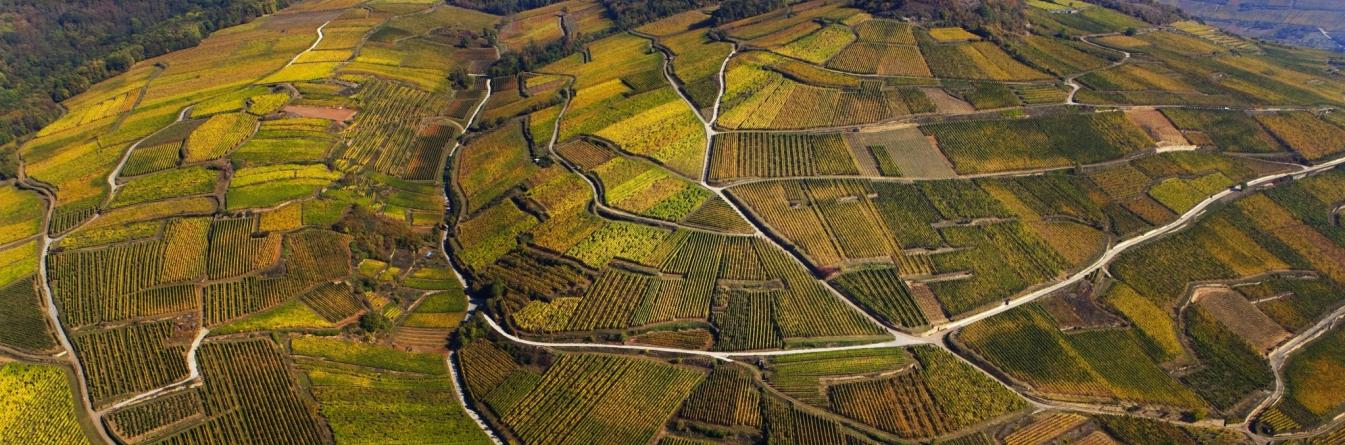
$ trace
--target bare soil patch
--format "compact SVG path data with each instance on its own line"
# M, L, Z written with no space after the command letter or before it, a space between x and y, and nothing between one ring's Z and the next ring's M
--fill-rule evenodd
M1092 283L1085 281L1067 293L1053 295L1040 301L1042 306L1059 324L1063 330L1104 328L1123 326L1124 321L1101 307L1093 297Z
M976 112L975 108L969 103L953 96L940 88L929 87L921 89L926 95L936 106L939 113L944 114L962 114Z
M358 112L354 109L333 107L326 107L299 105L288 105L281 109L285 112L301 117L326 119L341 122L349 121Z
M948 320L939 302L927 285L923 283L910 283L909 287L917 305L926 318L932 324L937 324L947 322Z
M931 178L952 178L956 176L951 164L933 142L914 126L877 131L864 131L846 134L853 151L867 151L868 146L879 146L885 149L904 177ZM861 159L857 154L855 159ZM867 157L868 153L863 153Z
M1153 139L1157 142L1158 146L1179 145L1190 145L1189 141L1184 137L1181 131L1177 128L1160 111L1153 109L1135 109L1125 112L1126 117L1142 129Z
M1203 287L1195 290L1192 298L1195 303L1210 313L1217 320L1263 354L1271 349L1292 335L1268 317L1242 295L1234 290L1224 287Z

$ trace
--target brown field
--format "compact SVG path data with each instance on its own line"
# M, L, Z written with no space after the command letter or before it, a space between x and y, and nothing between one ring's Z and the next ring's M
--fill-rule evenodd
M632 337L629 341L630 344L637 344L666 347L701 350L708 350L714 341L711 333L703 329L692 329L681 331L658 331Z
M1099 430L1097 430L1072 443L1076 445L1111 445L1120 444L1117 441L1104 432Z
M1040 301L1041 305L1058 323L1063 330L1075 329L1098 328L1124 326L1124 321L1100 306L1092 296L1091 288L1077 288L1069 293L1053 295Z
M926 95L935 105L939 114L962 114L975 112L975 108L969 103L951 95L942 89L930 87L921 89Z
M1153 109L1136 109L1125 112L1127 118L1146 132L1150 137L1156 141L1159 147L1167 146L1190 145L1189 141L1183 136L1182 132L1171 123L1160 111Z
M866 146L855 143L855 138L850 137L846 145L861 175L878 177L882 175L875 159Z
M326 119L341 122L348 121L353 118L358 111L354 109L299 105L287 105L281 110L300 117L317 118Z
M886 148L904 176L923 178L951 178L957 176L951 164L937 147L917 127L902 128L867 132L847 133L846 137L850 139L850 145L862 149L869 146L881 146Z
M452 331L451 329L431 328L399 327L395 332L393 340L394 344L419 352L441 352L446 350L448 338Z
M1195 290L1192 298L1194 302L1207 311L1216 319L1249 344L1263 353L1272 349L1278 344L1292 335L1277 324L1239 293L1224 287L1203 287Z
M931 324L937 324L947 322L948 320L940 303L926 284L916 282L909 285L910 291L922 313Z

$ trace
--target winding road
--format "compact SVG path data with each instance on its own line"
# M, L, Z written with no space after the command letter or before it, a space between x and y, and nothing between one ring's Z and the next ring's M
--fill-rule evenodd
M1286 389L1286 385L1283 373L1283 366L1291 355L1333 329L1345 318L1345 305L1324 317L1314 325L1278 346L1267 356L1275 378L1275 386L1273 392L1269 395L1251 411L1244 423L1247 433L1258 436L1262 433L1253 430L1253 420L1260 416L1263 411L1281 399ZM1345 421L1345 414L1309 430L1297 433L1275 435L1274 439L1287 439L1307 437L1329 429L1340 424Z
M1313 166L1301 166L1296 170L1259 177L1246 182L1245 189L1227 189L1206 198L1171 222L1110 246L1092 263L1064 279L1013 299L1004 304L967 317L940 324L916 336L898 331L880 322L825 282L821 281L835 296L889 332L891 340L871 344L779 350L723 352L640 345L539 341L522 338L501 327L492 317L483 314L486 323L499 335L511 341L532 346L565 349L625 351L648 353L652 352L706 357L722 361L734 361L741 358L791 355L824 352L931 344L946 349L944 342L948 334L966 326L1032 302L1070 286L1103 269L1123 253L1143 244L1181 230L1189 226L1219 202L1267 187L1282 179L1296 179L1326 171L1345 163L1345 157ZM747 216L735 203L722 194L723 187L714 187L706 183L713 139L718 132L714 127L721 106L726 83L725 75L729 61L737 51L736 46L721 65L719 72L719 87L709 120L705 119L681 90L671 71L672 54L665 52L664 74L668 81L701 122L707 135L706 164L699 182L723 198L742 216ZM1059 402L1042 399L1029 391L1016 387L959 354L953 355L993 378L999 383L1022 396L1037 409L1058 409L1093 413L1124 414L1105 406ZM1273 356L1277 373L1286 356L1323 332L1336 320L1345 315L1344 307L1308 332L1278 348ZM764 237L779 248L783 248L763 231L754 220L747 218L755 230L754 236ZM1272 402L1282 391L1283 384L1277 377L1277 392L1262 403L1262 408ZM1080 86L1072 80L1076 75L1069 78L1073 89L1069 97L1071 103ZM1124 58L1109 67L1120 65L1130 58L1130 53L1122 51ZM1169 419L1154 419L1187 426L1193 424ZM1246 424L1237 426L1259 438ZM548 147L554 149L555 133Z
M464 381L458 370L459 364L456 359L456 352L450 350L445 356L445 364L450 374L450 378L455 390L455 395L462 409L495 445L503 445L502 441L491 427L486 423L481 415L468 403L463 386ZM457 268L448 252L447 229L441 231L440 247L439 251L462 288L467 289L467 282ZM485 94L468 119L463 131L463 136L475 121L492 94L492 81L488 77L485 82ZM451 175L446 175L447 180L441 189L446 203L452 203L449 194ZM471 317L477 309L477 304L469 299L463 320ZM446 158L452 159L462 145L462 138L458 137Z
M289 67L297 61L300 57L316 48L321 43L324 38L323 29L331 22L329 20L321 25L316 29L317 37L315 41L309 47L297 54L286 63L278 72Z

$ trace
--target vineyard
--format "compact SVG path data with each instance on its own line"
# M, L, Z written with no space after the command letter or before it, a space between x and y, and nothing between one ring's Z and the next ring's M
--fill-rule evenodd
M187 376L186 344L190 339L177 338L177 345L172 344L175 340L174 325L170 320L85 333L73 337L72 341L88 375L90 396L94 401L108 401L122 395L145 391L166 385Z
M1337 389L1342 384L1339 372L1342 368L1341 351L1345 344L1345 335L1337 329L1324 335L1293 355L1284 368L1287 390L1284 398L1270 408L1274 412L1288 418L1287 425L1273 425L1276 433L1315 426L1327 421L1345 406L1345 401L1340 398L1340 393ZM1270 420L1263 417L1262 422Z
M1316 161L1339 153L1343 149L1333 144L1325 143L1325 141L1339 140L1345 136L1345 129L1321 119L1308 112L1290 112L1292 113L1258 114L1254 116L1266 129L1289 148L1308 160Z
M489 443L484 435L459 407L449 375L441 367L437 372L421 374L392 373L383 368L348 367L316 360L300 360L319 406L318 412L331 427L334 438L340 443L370 443L402 440L418 442L445 441L452 443ZM418 355L381 347L374 353L387 356L390 363L423 361ZM339 343L327 346L338 347Z
M858 175L859 173L847 142L840 134L806 135L763 133L743 133L735 132L716 137L713 142L709 180L717 182L729 182L738 178L787 177L822 175Z
M978 353L1019 380L1044 393L1071 396L1101 398L1113 397L1128 400L1140 400L1172 406L1201 407L1205 403L1156 366L1147 357L1141 345L1126 331L1098 331L1067 336L1056 330L1039 308L1033 306L1027 309L1019 309L996 316L963 332L959 337Z
M896 268L881 268L856 271L840 275L835 280L837 287L848 296L869 310L879 315L882 320L888 323L910 328L914 328L928 324L926 317L907 287L901 280Z
M1048 79L1047 75L1019 62L993 43L984 41L979 42L944 44L922 43L920 48L931 72L938 78L1007 81L1027 81Z
M1164 109L1163 114L1185 133L1187 138L1200 145L1211 144L1227 151L1238 152L1271 153L1279 151L1279 144L1252 118L1241 112L1176 109Z
M240 113L228 113L212 116L194 130L185 141L183 162L190 163L210 160L222 157L229 153L246 139L250 137L259 125L256 116Z
M410 179L433 179L438 172L440 161L451 133L442 129L427 135L419 125L423 119L437 115L447 108L448 100L445 96L390 82L371 81L364 84L355 99L362 112L356 115L355 121L347 131L348 145L339 155L343 168L354 169L365 166L382 173Z
M1178 19L1166 6L1041 0L1005 6L848 3L836 0L699 4L567 0L556 3L334 0L190 14L191 48L151 32L130 61L94 55L79 74L52 74L62 89L57 122L0 150L0 443L197 444L465 443L702 445L735 443L872 445L909 442L966 444L1250 443L1326 425L1343 411L1339 328L1274 362L1266 355L1338 310L1345 281L1344 173L1305 168L1339 156L1345 83L1321 54L1239 37ZM91 37L106 11L93 7L53 29L102 45L121 36ZM1330 428L1302 443L1331 443L1342 434ZM1222 192L1203 212L1184 213Z
M912 114L934 111L932 102L919 90L912 88L892 88L866 81L853 81L859 88L842 89L796 81L797 76L781 74L791 63L766 55L750 53L742 59L735 59L729 66L726 77L728 83L723 99L723 114L717 124L732 129L798 129L869 124Z
M156 442L174 444L205 443L227 443L246 437L259 442L322 443L322 432L313 411L287 376L287 366L277 346L266 340L247 340L204 344L197 353L204 383L200 390L202 420L190 422L187 427L155 438ZM124 408L137 413L125 416L144 416L157 410L165 411L152 402ZM175 407L169 412L188 409L197 412L191 407ZM175 399L180 403L191 403L192 398L185 398Z
M592 443L599 440L614 443L632 443L648 441L675 411L678 404L703 377L698 373L683 368L643 359L633 359L599 355L562 355L543 375L540 381L507 411L501 414L501 419L519 439L531 443L547 444ZM644 390L654 384L662 391L648 393Z
M45 351L56 347L56 342L50 330L49 323L42 310L43 304L37 289L39 282L33 276L16 280L0 289L0 305L6 309L0 312L0 345L27 351Z
M77 419L75 411L78 402L72 398L73 392L64 369L54 366L9 362L0 365L0 393L4 394L6 409L0 417L0 437L16 439L21 438L28 442L39 444L92 444Z
M936 138L940 147L960 173L979 173L1087 164L1120 158L1130 153L1147 148L1153 144L1149 137L1120 113L1103 113L1071 114L1022 120L1000 121L979 121L937 124L920 128L927 134Z
M729 426L736 425L759 426L761 422L760 400L761 396L754 377L747 370L735 365L721 365L715 367L704 381L697 385L684 403L679 413L679 417L699 421Z

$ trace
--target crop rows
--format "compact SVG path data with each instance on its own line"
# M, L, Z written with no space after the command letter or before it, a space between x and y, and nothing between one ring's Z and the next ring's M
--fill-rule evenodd
M657 294L659 288L657 278L649 275L628 272L609 267L588 289L575 311L575 316L570 318L568 329L581 331L600 329L622 328L631 325L630 315L642 300L648 300Z
M935 124L921 127L925 133L936 137L940 147L961 173L976 173L1063 166L1079 163L1093 163L1122 157L1126 154L1152 145L1152 141L1137 127L1118 112L1063 115L1011 121L977 121Z
M200 392L195 389L191 389L157 397L116 411L107 417L113 431L124 440L135 442L140 438L156 430L197 418L203 417L204 413Z
M931 71L936 77L945 78L1008 81L1023 81L1044 79L1048 76L1017 61L993 43L983 41L968 43L922 45L921 49Z
M353 165L368 165L380 172L405 178L432 179L450 134L446 131L427 138L419 136L417 128L423 118L439 115L446 109L449 101L447 97L392 83L373 80L366 83L359 96L362 110L348 132L349 146L341 155L342 159Z
M330 322L337 322L350 317L364 309L358 300L354 297L349 286L343 283L326 283L301 296L301 300L326 320Z
M1012 87L1013 91L1017 94L1020 100L1026 104L1060 103L1068 100L1068 93L1056 85L1052 84L1033 84L1029 85L1017 85Z
M706 379L694 389L681 408L679 416L691 420L729 426L741 425L759 426L761 421L760 410L760 391L757 387L755 379L750 372L736 365L719 365L714 368Z
M241 280L210 284L204 287L202 302L202 313L203 321L206 326L212 326L275 306L299 294L304 285L296 280L285 278L264 279L253 277L248 277Z
M290 378L287 365L277 347L267 339L202 344L198 353L204 384L201 389L206 420L173 433L159 443L175 445L233 443L265 443L320 444L323 436L313 410L303 399Z
M848 46L826 63L829 67L848 72L894 76L908 76L929 77L931 74L918 47L911 45L897 45L857 42Z
M69 327L77 327L105 321L122 320L148 311L137 305L135 299L118 297L127 296L160 283L160 273L164 260L164 244L156 241L145 241L101 249L68 251L51 256L49 264L52 286L57 304L61 307L62 322Z
M171 219L164 228L163 240L166 244L163 254L168 261L164 261L160 281L168 283L191 281L201 278L206 275L206 253L211 222L208 218Z
M525 443L544 445L592 443L599 440L612 443L642 443L647 441L660 429L682 400L701 379L700 374L681 368L648 360L596 355L563 355L544 375L541 382L500 418ZM647 391L656 386L660 391Z
M91 443L85 434L75 413L77 403L72 397L75 393L65 370L58 366L30 364L10 361L0 366L0 394L4 394L5 405L0 417L0 435L6 442L36 445L57 445Z
M48 327L46 315L43 310L44 305L37 291L37 277L30 276L15 281L0 289L0 311L0 344L29 351L42 351L55 347L56 343Z
M688 329L673 331L655 331L633 337L630 342L635 343L683 349L707 349L713 342L713 336L710 332L703 329Z
M885 223L880 205L869 198L874 192L868 183L844 180L755 183L733 188L732 193L741 199L773 229L797 245L816 267L834 267L846 259L859 259L901 256L896 241L884 227Z
M834 421L795 407L792 402L781 401L773 397L766 397L763 410L768 443L786 445L833 444L851 443L843 433L839 424Z
M815 135L763 133L726 133L715 138L712 154L710 176L710 181L723 181L740 178L828 175L855 175L859 174L845 139L838 133Z
M921 374L917 372L908 372L892 378L870 380L836 385L829 388L830 403L839 413L906 438L934 437L955 429L935 402Z
M96 401L106 401L120 395L145 391L168 384L188 375L185 361L186 347L181 345L172 346L168 343L174 334L174 326L171 320L84 333L74 336L72 341L87 374L90 397Z
M778 300L778 293L773 291L766 292L729 291L719 295L719 298L726 299L726 310L712 312L711 320L719 332L719 340L715 346L721 350L754 350L779 348L783 346L783 341L774 325L775 313L774 303Z
M1018 394L1000 385L985 373L950 353L933 347L921 346L910 349L920 364L927 386L951 423L959 429L1001 416L1029 406Z
M503 382L491 390L485 396L485 402L497 413L508 412L534 388L541 382L542 375L526 368L519 368L512 371Z
M593 281L594 277L588 271L569 262L550 257L546 254L525 249L516 249L487 267L483 274L501 280L506 287L530 294L535 292L545 295L580 295Z
M351 367L325 361L300 359L306 372L312 393L319 404L319 410L337 443L380 443L388 441L403 441L407 443L442 443L465 444L488 443L482 430L467 417L456 399L454 387L446 370L441 368L430 374L396 373L385 372L383 368ZM371 350L388 357L396 364L419 361L423 355L377 346ZM428 354L438 362L443 361L439 354Z
M898 274L896 268L882 268L857 271L843 274L835 279L837 286L857 302L877 314L886 322L907 327L925 326L928 322Z
M254 116L242 113L227 113L213 116L194 130L186 140L184 151L185 155L184 162L191 163L216 159L224 156L252 135L258 124L258 119Z
M1267 153L1279 151L1279 144L1265 131L1257 121L1242 111L1208 110L1198 110L1178 108L1165 108L1161 111L1174 125L1187 133L1188 138L1192 136L1190 132L1196 132L1201 138L1223 150L1233 152L1246 152ZM1193 139L1193 143L1200 143Z
M740 234L749 234L754 231L754 227L740 215L722 198L713 196L687 217L682 222L686 224L714 229L719 231Z
M262 237L253 237L257 219L251 218L217 220L212 225L209 236L210 244L207 260L209 278L216 279L243 275L255 270L274 264L280 253L281 237L277 235L269 235Z
M1315 161L1334 155L1345 149L1333 141L1345 140L1345 129L1327 122L1308 112L1288 112L1290 113L1256 114L1255 118L1280 140L1304 158Z
M349 275L351 252L349 247L351 240L351 236L327 230L306 230L286 235L284 241L286 268L286 277L300 281L307 285L315 284L319 282L335 280Z
M145 147L137 147L132 153L122 171L121 176L129 177L166 170L177 166L183 145L183 141L171 141L166 143Z
M821 406L827 406L824 384L824 380L839 377L879 373L899 370L911 362L910 357L902 349L888 348L822 352L772 357L766 375L768 383L782 392L802 401Z
M1071 413L1055 413L1035 421L1026 427L1017 430L1005 436L1003 440L1006 445L1026 445L1037 444L1049 441L1087 421L1085 417Z
M460 350L460 354L464 377L468 390L475 398L480 399L504 382L508 377L518 366L510 356L486 341L478 340L468 344Z

